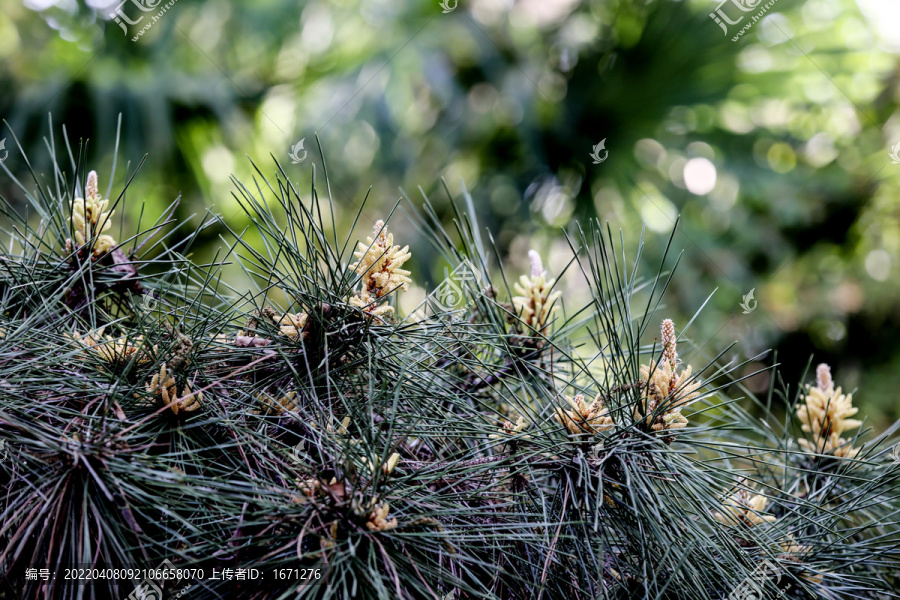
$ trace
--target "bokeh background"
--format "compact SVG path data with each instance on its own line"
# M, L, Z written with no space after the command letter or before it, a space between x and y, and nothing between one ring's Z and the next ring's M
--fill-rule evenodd
M235 230L246 228L232 194L231 174L248 183L255 176L250 160L271 175L277 159L301 189L309 189L314 164L321 182L324 149L338 230L346 235L364 197L369 193L357 237L406 195L393 223L398 241L413 246L416 287L404 297L411 308L443 279L443 266L407 215L427 196L447 223L464 182L511 275L526 271L528 248L540 249L551 272L561 271L571 255L565 236L596 216L623 234L632 255L644 227L646 274L653 275L677 216L681 215L672 248L683 253L664 311L682 325L715 292L688 334L709 357L734 340L736 359L776 348L783 379L796 382L810 358L831 363L838 383L857 392L856 401L877 429L900 417L900 302L900 4L895 0L779 0L735 43L736 24L726 33L708 16L720 6L715 0L444 0L329 0L273 1L177 0L136 42L131 39L150 19L123 28L109 17L116 9L132 21L145 14L135 0L119 5L99 0L2 0L0 14L0 116L7 121L4 165L19 179L27 177L25 162L11 136L14 132L37 173L51 172L45 139L53 132L58 148L64 128L74 147L90 138L85 160L108 181L119 115L123 124L115 189L145 160L127 195L126 219L133 228L141 206L154 217L180 194L179 219L198 221L209 210L223 214ZM585 283L574 270L561 279L568 306L586 297ZM209 260L224 244L214 227L195 250L197 260ZM4 175L0 180L1 196L21 206L23 196ZM746 314L740 303L752 289L754 310ZM752 389L766 389L766 375L747 382ZM142 0L144 7L162 8L160 0Z

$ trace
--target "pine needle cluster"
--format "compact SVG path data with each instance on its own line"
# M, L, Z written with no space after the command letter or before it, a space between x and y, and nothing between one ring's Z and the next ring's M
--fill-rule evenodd
M742 364L722 363L728 348L702 365L684 330L660 316L661 299L674 270L667 263L645 275L639 253L629 268L609 229L594 221L568 238L573 257L565 272L548 275L537 252L513 288L492 247L484 245L468 193L449 230L442 227L426 198L423 213L410 212L453 273L459 265L473 266L482 277L460 280L460 306L448 307L429 299L416 310L402 315L397 300L412 282L425 283L410 263L411 252L381 220L365 240L339 239L316 183L303 195L280 168L268 178L259 170L250 188L235 179L235 197L262 242L259 246L212 214L193 233L167 215L151 225L110 233L109 218L126 196L127 186L106 198L78 154L70 177L63 168L20 189L32 209L23 217L3 198L8 225L0 261L0 438L7 452L0 464L0 598L126 598L140 581L98 580L85 587L25 579L27 568L118 567L204 569L207 577L189 579L189 598L667 599L896 597L900 468L889 455L897 426L877 435L853 418L852 397L834 386L823 366L815 388L773 387L766 398L728 398L724 390L740 390ZM198 266L188 255L197 236L211 225L225 230L230 241L221 260ZM563 276L584 278L593 293L588 306L566 306L555 284ZM221 275L225 262L237 262L254 286L232 289ZM259 569L261 580L211 580L213 570ZM298 580L300 569L317 569L320 579ZM171 595L173 581L153 582Z

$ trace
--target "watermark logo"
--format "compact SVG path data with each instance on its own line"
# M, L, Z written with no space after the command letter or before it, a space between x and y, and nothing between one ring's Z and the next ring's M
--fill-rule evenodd
M304 161L307 156L308 152L304 148L305 137L291 147L291 150L289 154L292 164L298 164ZM299 154L302 150L302 155Z
M743 314L748 314L755 310L757 306L758 302L754 298L755 287L750 292L742 296L743 299L739 306L743 309Z
M162 588L157 585L153 579L147 578L135 586L126 600L162 600ZM168 562L172 564L167 558L164 563Z
M0 440L0 462L5 461L8 456L8 450L6 440Z
M144 15L139 16L136 20L131 20L126 14L123 9L125 5L131 3L138 9L143 12L149 12L154 10L161 0L123 0L109 16L112 19L121 27L125 35L128 36L128 28L126 24L131 25L135 25L139 23L144 19Z
M890 153L890 157L892 160L892 164L900 164L900 141L898 141L892 148ZM4 148L3 147L3 142L0 142L0 149ZM1 163L3 159L0 159Z
M434 290L432 299L436 307L445 311L452 311L466 305L466 296L465 287L470 282L480 286L482 279L482 274L467 258Z
M176 580L192 570L186 569L179 569L169 559L165 559L157 568L148 571L148 575L155 576L155 578L149 577L138 583L125 600L163 600L164 596L162 586L165 581L167 587L175 584ZM164 597L175 599L181 598L194 585L188 584L179 591Z
M729 26L737 25L744 21L744 17L749 17L749 21L745 22L741 28L731 40L735 42L758 21L763 18L766 13L778 0L770 0L762 5L763 0L723 0L709 16L715 23L721 27L725 35L729 35ZM744 13L754 12L757 14L749 15ZM726 5L730 5L727 10Z
M159 303L158 299L154 297L152 293L147 292L141 299L137 306L137 310L145 314L149 314L158 309Z
M896 463L900 463L900 442L899 444L894 445L891 451L890 456Z
M442 9L442 13L445 14L449 13L455 10L458 4L458 0L452 0L452 4L449 0L442 0L439 4Z
M760 600L769 597L765 592L766 583L770 581L778 588L781 578L781 573L777 566L768 560L764 560L759 566L727 596L726 600ZM781 591L785 592L789 590L792 586L789 584Z
M301 441L293 448L290 457L291 462L298 465L304 462L301 456L305 449L305 442Z
M593 160L593 164L599 164L605 161L608 156L608 152L605 148L606 137L594 146L593 147L592 151L590 155ZM600 155L601 150L604 153L601 159Z
M130 39L135 42L148 30L174 5L177 0L170 0L162 6L163 0L123 0L109 16L114 21L118 24L123 31L127 38L129 34L128 25L135 26L144 21L144 17L149 17L149 21L144 23L140 30ZM155 12L155 14L143 14L131 12L136 15L141 15L133 20L128 16L123 8L128 4L132 5L142 12L147 13Z
M750 12L761 0L730 0L723 0L709 16L722 28L725 35L728 36L728 29L727 25L735 25L739 23L744 19L744 14L735 20L731 20L727 14L723 10L723 6L731 2L742 12Z
M2 163L8 156L8 152L5 148L6 138L3 138L0 142L0 150L2 150L3 151L2 158L0 158L0 163Z

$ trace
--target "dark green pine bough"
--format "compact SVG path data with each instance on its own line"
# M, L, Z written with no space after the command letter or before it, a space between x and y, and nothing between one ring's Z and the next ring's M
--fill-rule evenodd
M0 263L0 418L2 500L0 504L0 598L406 598L599 599L898 598L900 465L892 452L897 425L876 437L854 415L851 396L836 385L826 364L818 367L812 386L774 385L764 398L727 399L722 389L742 389L736 365L684 363L688 341L658 310L672 272L640 273L640 245L632 262L614 248L612 232L595 221L569 238L571 275L587 279L594 299L585 307L564 306L538 255L511 289L491 247L484 244L467 193L450 230L442 229L427 201L417 221L454 275L453 307L429 300L407 316L395 301L416 275L402 268L410 257L380 220L365 242L338 241L315 183L304 198L280 168L268 178L259 169L251 188L235 180L236 197L263 243L254 247L214 215L192 234L167 216L127 237L111 234L114 215L126 193L101 193L95 172L85 173L81 151L50 177L34 174L33 186L18 185L31 208L21 216L3 199L7 220ZM207 265L192 264L188 254L199 233L214 224L233 235L225 257ZM237 262L257 287L239 292L221 280L223 264ZM68 581L73 568L96 569L91 580Z

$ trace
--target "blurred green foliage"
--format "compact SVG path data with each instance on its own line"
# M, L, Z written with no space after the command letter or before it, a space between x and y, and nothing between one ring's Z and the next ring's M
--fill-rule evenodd
M111 19L115 4L32 0L23 5L6 0L0 15L0 110L39 174L50 167L43 138L65 127L71 139L91 139L86 162L108 178L119 114L123 133L116 187L148 156L129 191L128 219L137 220L141 205L153 217L180 194L180 219L212 209L241 224L229 176L252 180L250 160L274 172L271 154L303 189L326 164L314 139L320 139L331 180L337 228L346 231L366 193L370 195L358 233L364 236L375 219L385 215L404 193L416 205L423 189L444 219L453 218L441 179L456 196L465 181L503 259L515 276L526 269L528 248L539 248L557 273L568 261L566 238L586 216L598 215L636 245L643 221L647 227L649 262L662 255L666 235L681 214L675 245L684 251L667 310L682 325L717 290L689 333L707 357L734 338L741 357L776 347L786 381L797 381L810 358L831 363L839 385L859 389L856 400L879 427L900 416L893 392L900 386L900 306L896 300L900 286L900 165L891 163L890 148L900 142L900 43L889 25L898 8L888 0L781 0L736 43L710 19L715 1L464 0L445 14L438 3L341 0L299 2L179 0L135 42ZM441 281L443 266L400 209L391 228L415 251L413 303ZM563 278L564 298L585 298L586 285L574 268ZM22 155L5 131L9 156L4 165L19 179L27 173ZM213 230L196 253L211 260L221 245ZM289 152L302 139L308 157L293 165ZM595 165L589 153L604 139L607 158ZM746 315L739 304L752 289L758 306ZM0 194L14 202L20 200L5 179ZM134 20L141 13L130 2L120 9ZM766 389L765 375L748 382L751 389Z

